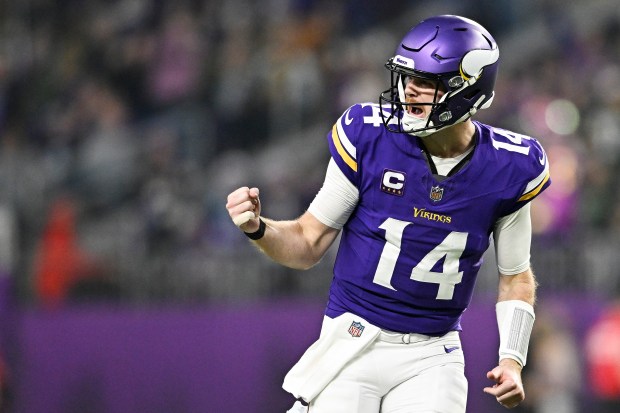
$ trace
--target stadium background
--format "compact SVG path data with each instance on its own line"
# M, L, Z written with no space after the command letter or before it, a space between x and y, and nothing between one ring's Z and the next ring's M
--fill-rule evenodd
M534 204L533 265L540 281L538 315L526 372L527 402L515 411L573 413L620 400L620 347L615 306L620 295L620 12L616 1L502 0L455 1L183 0L168 2L157 0L25 0L0 3L0 382L2 386L2 412L283 412L291 401L280 388L282 376L317 334L329 282L334 248L318 266L302 274L269 262L250 245L229 220L224 206L227 192L241 185L259 185L267 216L286 219L301 214L321 184L328 155L324 137L334 121L351 103L377 100L390 78L383 66L405 30L426 16L442 13L460 14L478 20L494 34L502 53L495 105L477 119L535 136L543 142L550 158L553 184ZM497 341L493 312L496 277L492 250L479 277L475 300L464 319L471 412L503 411L482 392L485 371L495 363Z

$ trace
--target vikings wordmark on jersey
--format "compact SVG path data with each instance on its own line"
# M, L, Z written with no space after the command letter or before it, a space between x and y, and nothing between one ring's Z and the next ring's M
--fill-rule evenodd
M343 173L359 189L359 203L342 232L343 237L334 267L334 276L326 314L332 318L349 311L384 329L395 331L440 335L452 330L460 330L460 317L470 302L482 257L489 245L494 224L500 218L516 211L543 191L550 183L547 157L539 143L533 138L476 122L476 144L469 163L457 172L439 182L430 170L418 138L410 135L390 132L382 122L381 112L388 109L369 103L351 106L336 123L328 136L331 155Z

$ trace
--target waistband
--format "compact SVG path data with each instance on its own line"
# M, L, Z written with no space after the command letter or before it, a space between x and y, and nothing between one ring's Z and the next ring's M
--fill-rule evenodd
M433 336L423 335L425 334L409 333L402 333L394 332L382 329L378 337L378 341L386 342L396 344L410 344L429 340L433 338Z

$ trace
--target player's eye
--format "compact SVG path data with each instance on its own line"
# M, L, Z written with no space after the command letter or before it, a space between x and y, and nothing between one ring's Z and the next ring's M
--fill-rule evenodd
M416 77L409 76L405 78L405 85L411 83L415 86L421 89L424 89L435 90L436 86L436 83L430 80L424 79L417 77Z
M424 80L420 80L418 83L419 86L423 88L433 88L434 90L433 84L429 81Z

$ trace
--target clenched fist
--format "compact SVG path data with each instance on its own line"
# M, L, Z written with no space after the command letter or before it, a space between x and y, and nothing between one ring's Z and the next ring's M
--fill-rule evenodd
M259 227L259 218L261 210L261 206L259 196L259 188L240 187L228 195L226 207L231 218L235 225L239 227L242 231L250 233L257 231Z

